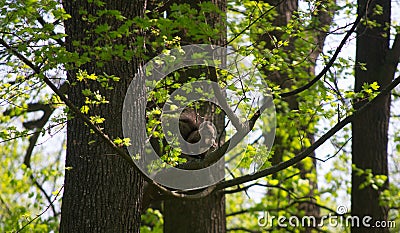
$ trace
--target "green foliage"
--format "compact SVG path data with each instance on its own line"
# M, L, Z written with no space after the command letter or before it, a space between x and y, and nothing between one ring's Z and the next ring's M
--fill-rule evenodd
M162 233L163 231L163 219L162 215L159 210L154 210L150 208L146 211L146 213L142 215L141 219L142 223L141 227L140 232L149 233Z
M370 186L371 187L376 190L380 189L385 183L387 181L388 177L384 175L376 175L372 174L372 170L370 169L365 169L365 170L358 168L353 164L352 167L352 171L358 176L362 176L364 180L364 182L360 184L359 189L363 189Z
M217 41L226 30L223 25L211 25L210 16L216 13L227 22L229 41L235 52L252 58L252 68L257 67L260 71L258 75L269 84L265 91L274 96L274 101L277 111L276 143L273 148L267 148L261 139L252 144L237 147L234 152L242 155L235 158L239 164L229 178L242 176L252 166L251 162L268 160L260 168L267 168L292 158L313 143L312 135L318 136L327 131L329 127L353 112L353 102L375 98L381 88L379 83L364 84L360 92L354 92L348 83L355 65L365 71L367 66L363 63L355 64L353 57L339 57L322 81L298 95L281 99L281 94L303 86L313 78L316 63L326 65L335 50L326 48L317 61L312 52L321 49L315 38L319 32L333 30L336 24L324 25L318 17L322 13L333 14L326 9L333 9L345 16L353 16L356 3L345 2L335 5L329 1L308 1L285 23L275 21L281 16L272 5L261 1L228 1L228 14L222 12L212 3L204 2L196 7L186 4L173 4L168 11L168 17L162 17L160 13L148 11L144 17L128 18L122 12L106 8L105 3L99 0L88 0L97 9L92 12L81 10L80 16L87 26L86 37L81 41L73 41L74 52L68 52L63 43L66 37L62 23L72 17L64 11L59 1L45 0L5 0L0 2L0 34L2 39L37 66L59 87L66 79L64 70L77 70L76 78L67 80L69 85L80 85L85 101L78 107L96 126L105 123L105 118L96 112L97 106L109 104L108 94L120 83L120 78L107 73L93 73L80 67L89 64L101 68L114 59L132 60L139 59L147 60L162 52L169 59L175 59L169 51L187 43L199 43ZM3 157L0 161L0 232L16 231L50 205L43 193L34 183L33 176L51 197L57 195L53 191L59 188L63 167L57 152L39 146L45 140L39 141L31 157L29 167L23 163L29 142L36 130L40 133L40 139L52 136L70 119L69 110L56 95L51 95L43 82L43 76L35 74L31 68L2 47L0 54L2 81L0 85L0 107L3 112L0 116L0 153ZM340 192L349 193L350 182L348 178L351 168L366 179L359 188L380 189L388 177L350 166L346 143L352 138L348 127L330 140L338 153L326 156L327 161L335 156L331 170L324 172L325 183L315 190L311 186L318 181L313 160L308 158L298 164L259 181L257 190L262 193L255 199L250 199L243 191L227 195L228 228L247 228L255 231L260 230L256 220L264 210L276 216L306 215L300 204L310 201L333 208L341 196ZM160 117L162 104L170 98L171 91L183 87L189 94L193 91L190 85L184 86L185 82L208 79L207 72L201 72L185 78L181 73L189 70L182 69L169 75L157 84L147 100L156 106L146 112L148 137L159 138L160 146L166 153L161 157L166 164L174 166L186 162L181 156L181 151L169 145L163 145ZM220 86L242 98L227 100L231 106L236 106L242 121L256 112L247 94L262 86L252 80L247 83L224 71L217 70ZM50 121L41 129L29 129L22 124L37 119L39 114L28 112L28 103L42 103L56 109ZM48 211L26 227L26 232L43 232L58 231L59 214ZM149 209L142 217L141 232L162 232L162 214L157 210ZM382 191L381 202L397 209L400 201L398 181L395 177L387 190ZM267 132L268 119L261 118L253 130L262 134ZM120 136L112 139L117 146L130 146L130 139ZM397 156L400 152L399 130L394 130L394 139ZM371 28L386 26L365 18L362 23ZM272 232L300 232L301 228L280 229L275 227ZM372 10L375 15L383 14L383 6L378 5ZM398 209L390 212L391 218L398 220ZM175 95L175 99L187 103L187 97ZM399 25L389 25L399 33ZM165 61L159 60L154 65L163 65ZM191 103L190 107L197 108L199 103ZM99 87L94 89L88 88L94 83ZM110 18L117 23L110 25ZM155 67L148 67L147 74ZM57 200L56 211L60 211ZM198 89L193 92L205 92Z
M24 164L18 163L20 155L26 148L24 144L16 140L5 144L0 147L0 154L7 155L0 162L0 175L1 179L0 186L0 204L3 208L0 208L0 217L2 220L0 223L0 232L12 232L23 227L27 224L23 231L30 232L44 232L57 231L58 227L58 217L53 216L49 213L35 221L34 224L28 224L30 220L42 212L44 207L48 204L45 198L38 188L33 184L31 176L40 177L40 182L46 182L50 184L61 177L59 163L48 164L43 168L35 170L29 168ZM41 156L32 157L32 163L43 163ZM58 206L58 200L53 204Z

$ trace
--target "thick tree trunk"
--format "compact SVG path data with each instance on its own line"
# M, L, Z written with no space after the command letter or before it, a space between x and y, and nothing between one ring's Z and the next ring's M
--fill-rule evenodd
M143 180L141 176L122 159L96 135L91 133L79 118L74 118L68 121L66 167L73 168L66 171L60 232L139 232ZM89 88L93 91L98 90L110 102L95 107L89 111L89 115L99 115L106 120L101 126L111 139L118 137L123 138L121 117L123 102L126 91L140 64L137 60L127 61L121 58L115 58L109 61L104 61L104 66L99 66L96 59L93 55L90 62L76 69L86 70L88 74L95 73L99 75L105 74L119 76L121 81L113 83L113 90L105 90L96 82L77 82L76 77L77 70L68 70L68 82L77 84L69 86L68 97L78 107L85 105L85 96L81 94L83 89ZM67 0L62 2L66 11L72 17L64 23L67 35L66 44L68 51L77 52L82 55L82 48L74 47L73 42L77 41L81 45L92 46L98 35L93 31L98 25L106 23L113 29L117 29L119 21L112 17L103 15L95 23L90 23L82 18L83 11L87 11L86 16L90 14L96 16L99 10L104 9L121 11L121 14L129 19L144 14L144 1L113 0L105 1L105 7L99 7L87 0ZM119 44L131 45L133 36L119 39L112 45ZM132 142L137 148L139 154L145 138ZM145 100L138 105L146 106ZM138 87L138 91L144 89Z
M221 233L226 232L225 201L225 197L223 192L217 192L198 200L191 200L173 199L164 201L164 233L184 233L188 232L197 233ZM224 129L224 116L217 116L213 116L213 122L219 132ZM221 16L216 15L208 22L221 29L221 24L223 24ZM213 0L211 1L219 7L224 13L226 9L226 0ZM226 33L221 31L220 39L212 42L213 44L220 45L224 45L226 41ZM195 1L179 0L178 3L188 3L193 7L197 7L197 4L205 1L197 0ZM182 39L187 42L194 41L190 38L185 38L183 34ZM192 43L210 43L206 41L196 41ZM207 109L206 112L211 113Z
M388 85L391 81L394 75L394 69L387 62L387 56L389 49L389 29L391 10L391 0L377 1L358 0L358 13L365 9L365 5L368 4L367 17L369 22L374 21L381 26L366 27L364 23L359 26L357 30L356 66L355 71L355 91L360 92L364 83L372 84L375 80L382 87ZM383 175L388 176L387 143L388 143L388 127L390 108L390 95L381 99L361 115L354 120L352 124L352 162L358 169L370 169L374 175ZM360 232L389 232L388 228L366 227L361 225L363 216L369 216L373 219L369 222L373 227L375 220L386 220L388 216L388 208L379 204L379 196L383 190L388 187L388 181L381 187L377 190L373 189L370 185L360 190L360 185L365 182L365 176L359 176L354 169L352 173L351 208L352 216L358 216L360 219L360 227L353 226L351 230L353 233ZM383 9L383 13L380 15L372 13L378 3ZM366 101L361 99L353 106L357 109L361 107ZM362 70L361 63L366 65L367 70Z
M221 233L226 232L225 200L225 198L223 191L218 191L210 195L200 199L188 200L176 198L164 201L164 233L184 233L188 232L197 233ZM212 117L213 123L217 128L219 136L224 127L224 114L214 114ZM200 109L201 115L211 115L210 113L215 111L215 105L207 104ZM224 170L220 171L224 173Z
M179 233L189 232L194 233L217 233L226 231L225 208L225 200L223 192L217 192L217 193L198 200L188 200L176 199L165 201L164 208L165 208L164 215L164 232L166 233L170 232Z

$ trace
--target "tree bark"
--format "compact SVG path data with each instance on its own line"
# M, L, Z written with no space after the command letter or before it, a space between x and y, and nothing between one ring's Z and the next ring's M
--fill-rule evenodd
M190 200L174 199L164 201L164 233L184 233L188 232L197 233L221 233L226 232L225 201L225 197L222 191L218 191L204 198L196 200ZM224 115L213 115L213 122L219 133L224 127ZM221 28L220 24L223 24L221 16L213 14L210 24L217 26L216 27ZM212 0L211 2L217 5L219 9L225 12L226 10L226 0ZM211 42L216 45L224 45L226 41L226 33L221 31L220 39ZM178 3L186 3L191 5L192 7L197 8L197 4L205 1L197 0L195 1L179 0ZM195 43L211 43L206 41L194 41L190 38L186 38L182 34L183 41ZM205 113L210 115L212 109L204 109Z
M140 214L143 185L143 179L136 170L131 167L122 159L113 152L112 148L103 142L100 137L90 132L79 118L68 119L67 132L67 144L66 167L72 167L66 171L60 232L139 232L140 226ZM90 62L67 71L68 82L77 84L69 86L68 97L78 107L85 105L85 97L82 93L83 89L88 88L93 91L97 90L110 102L90 109L89 114L102 116L106 120L101 126L103 130L110 138L123 137L122 128L122 110L125 93L140 64L137 59L127 60L117 57L110 60L103 60L103 66L99 65L100 60L93 55ZM99 10L118 10L126 18L131 19L136 16L142 16L144 12L144 1L112 0L105 1L105 6L101 7L86 0L63 1L64 10L72 17L65 21L66 37L66 47L69 52L76 52L83 56L84 52L81 46L74 46L76 40L81 45L93 46L98 36L94 31L97 26L106 23L114 30L119 26L121 22L112 17L104 15L93 23L84 20L82 11L87 11L86 16L90 14L96 16ZM113 90L106 90L97 82L78 82L76 78L77 68L87 71L89 75L93 73L100 75L105 74L118 76L121 81L113 83ZM115 44L123 44L129 47L133 42L134 35L129 37L124 37L115 41ZM141 153L145 138L140 138L131 143L137 147L137 152ZM146 104L145 99L134 108L139 115L139 109ZM137 87L139 96L144 88Z
M217 233L226 231L225 208L225 200L223 192L219 192L197 200L191 200L173 199L164 202L164 233L172 232L181 233L181 232L204 233Z
M394 77L394 70L387 58L389 50L389 30L391 11L391 0L377 1L358 0L358 14L367 9L366 19L362 23L357 30L357 39L355 77L355 91L360 92L364 84L372 84L375 80L382 87L388 85ZM358 169L371 169L373 175L383 175L388 176L388 162L387 155L388 133L388 126L390 114L390 95L381 99L370 108L352 122L352 162ZM368 216L373 217L369 224L373 225L376 220L387 220L388 214L388 208L379 204L379 197L382 191L388 188L388 181L381 187L377 190L373 189L370 185L360 190L360 185L365 182L365 175L359 176L353 168L352 175L351 202L351 215L360 217L360 227L354 226L350 229L352 233L363 232L389 232L388 228L366 227L361 224L363 216ZM359 108L367 101L364 99L358 99L354 105L355 110ZM381 15L372 13L377 4L383 7L383 11ZM364 26L369 21L374 21L381 26ZM366 65L366 70L362 70L361 63ZM370 5L366 8L366 4Z

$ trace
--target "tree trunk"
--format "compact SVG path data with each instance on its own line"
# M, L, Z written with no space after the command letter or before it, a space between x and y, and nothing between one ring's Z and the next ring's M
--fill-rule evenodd
M140 215L143 180L137 171L131 167L95 134L91 133L81 120L76 117L68 121L67 134L67 144L66 167L71 167L71 170L66 170L60 232L139 232L140 226ZM110 102L106 104L101 104L89 110L91 116L98 115L106 119L101 126L110 138L123 137L122 128L122 109L125 93L140 64L138 60L128 60L118 57L114 57L109 60L102 60L103 66L98 63L99 59L93 55L89 63L68 71L68 81L77 85L70 85L68 92L68 98L78 107L85 105L85 97L81 90L88 88L93 91L97 90ZM106 23L114 30L122 23L111 16L104 15L92 24L85 20L83 14L96 16L99 10L118 10L126 18L131 19L136 16L142 16L144 11L144 1L111 0L105 1L104 7L96 6L96 4L86 0L63 1L64 10L72 17L65 22L67 36L66 43L67 51L76 52L83 56L83 47L74 47L75 41L82 45L87 45L93 48L94 42L100 37L93 31L97 26ZM99 75L105 74L118 76L121 80L112 84L114 90L106 90L96 81L78 82L76 78L77 68ZM134 36L130 35L114 41L113 45L117 44L132 45ZM141 154L141 149L144 142L144 138L132 142L137 148L137 152ZM139 103L136 114L138 114L139 107L144 107L146 103L144 98L143 103ZM105 46L100 42L98 46ZM138 91L144 89L138 87ZM96 143L91 143L94 139Z
M196 233L221 233L226 232L225 201L225 195L220 191L198 200L191 200L173 199L164 201L164 233L185 233L189 232ZM215 115L213 121L213 122L219 132L224 129L224 116ZM211 0L215 4L224 12L226 11L226 0ZM224 45L226 41L226 33L222 32L218 41L212 41L213 44L220 45ZM219 25L223 24L221 16L215 15L211 24L216 25L216 27L221 28ZM194 1L180 0L179 3L188 3L193 7L197 7L197 4L205 1L198 0ZM192 41L191 38L185 38L183 34L183 41ZM195 43L210 43L206 41L196 41ZM211 111L206 110L208 114Z
M225 200L225 196L223 191L218 191L203 198L190 200L177 198L166 200L164 202L164 232L183 233L189 232L200 233L222 233L226 231ZM204 104L199 111L202 116L207 116L211 117L213 123L216 127L218 132L217 135L223 134L225 114L210 114L216 112L216 106L212 104ZM224 172L223 166L221 172ZM220 143L224 143L222 139Z
M375 80L382 87L388 85L391 81L394 75L393 64L388 64L389 40L389 28L391 12L391 0L376 1L358 0L358 14L362 12L368 3L367 14L368 21L374 21L381 26L365 26L365 21L357 28L357 39L355 77L355 91L360 92L364 83L372 84ZM390 108L390 94L377 102L370 108L352 122L352 162L358 169L371 169L373 175L383 175L388 176L387 143L388 143L388 127ZM382 191L388 187L388 181L381 187L376 190L369 185L361 190L360 185L365 182L365 176L359 176L353 168L352 175L351 204L352 216L358 216L360 219L360 227L354 226L351 228L351 232L389 232L388 228L366 227L361 224L363 216L369 216L373 219L369 222L373 227L375 220L387 220L388 214L388 207L379 205L379 197ZM378 3L383 7L383 11L381 15L372 13ZM354 105L355 109L359 108L367 101L359 98ZM362 70L361 63L366 65L366 70Z
M181 232L202 233L217 233L226 231L225 208L225 200L223 192L217 192L217 193L198 200L190 200L174 199L165 201L164 208L164 233L172 232L181 233Z

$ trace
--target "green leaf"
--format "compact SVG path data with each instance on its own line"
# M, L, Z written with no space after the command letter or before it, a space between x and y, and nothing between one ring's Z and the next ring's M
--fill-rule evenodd
M369 86L374 90L375 90L375 91L379 89L379 87L380 87L376 81L374 82Z

